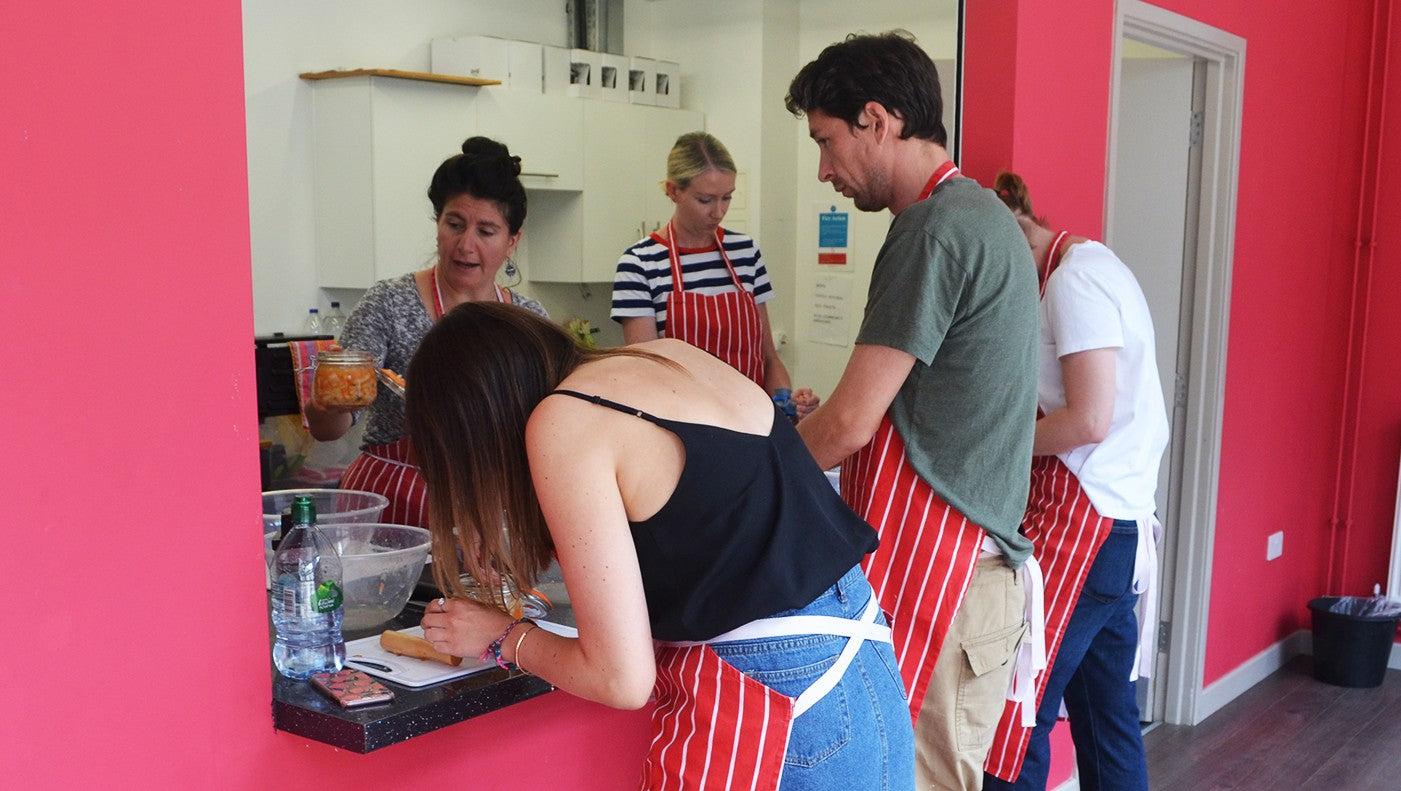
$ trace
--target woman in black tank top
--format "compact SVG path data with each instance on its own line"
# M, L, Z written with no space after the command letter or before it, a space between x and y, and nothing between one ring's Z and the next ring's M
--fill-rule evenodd
M485 656L527 670L574 694L618 708L640 708L655 698L658 744L643 770L646 784L696 787L707 766L747 766L760 787L832 787L909 787L913 780L913 748L908 712L883 617L857 564L876 546L875 532L842 503L790 424L758 386L713 357L675 340L661 340L612 350L584 350L563 328L512 306L473 302L453 310L425 336L408 371L407 419L414 449L428 485L435 579L445 594L423 617L425 636L439 650L458 656ZM459 575L485 581L505 576L528 589L554 558L560 563L578 627L577 638L561 636L468 599ZM695 699L710 699L715 710L697 713Z

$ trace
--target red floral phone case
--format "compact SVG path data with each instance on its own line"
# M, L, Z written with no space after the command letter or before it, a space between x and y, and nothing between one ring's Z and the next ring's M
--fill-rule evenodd
M348 668L332 673L315 673L311 678L313 685L346 708L357 707L376 703L392 701L394 696L391 690L360 670Z

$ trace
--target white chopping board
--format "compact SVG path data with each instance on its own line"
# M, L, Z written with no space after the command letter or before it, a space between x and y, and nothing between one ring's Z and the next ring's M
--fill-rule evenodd
M380 647L380 635L375 635L346 643L346 664L369 674L404 686L416 688L446 681L496 667L495 662L484 662L474 658L463 658L461 665L454 666L431 660L426 660L394 654ZM423 631L420 626L399 630L403 634L423 638Z
M431 660L426 660L394 654L380 647L380 635L375 635L346 643L346 664L369 674L407 687L418 688L454 679L496 667L494 662L465 657L460 665L454 666ZM572 627L538 620L536 624L547 631L575 638L578 631ZM403 634L421 638L424 634L421 625L399 630Z

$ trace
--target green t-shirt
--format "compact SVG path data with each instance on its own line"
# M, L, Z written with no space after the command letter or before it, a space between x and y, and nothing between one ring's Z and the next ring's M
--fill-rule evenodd
M888 411L905 444L909 463L941 498L992 535L1015 568L1031 553L1031 542L1018 532L1028 496L1032 442L1037 403L1038 285L1030 248L1014 217L991 191L966 178L953 178L938 186L930 198L905 208L894 219L874 265L866 310L856 343L885 346L908 352L917 360Z

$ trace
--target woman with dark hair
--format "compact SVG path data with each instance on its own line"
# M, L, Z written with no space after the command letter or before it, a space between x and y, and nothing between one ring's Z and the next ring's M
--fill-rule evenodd
M1044 574L1046 669L1035 684L1038 701L1034 727L1027 727L1007 707L987 759L985 789L1045 789L1049 770L1049 735L1064 700L1074 744L1081 788L1132 791L1149 788L1134 679L1145 672L1155 646L1140 654L1142 639L1134 608L1155 573L1155 497L1159 467L1168 436L1168 423L1155 358L1154 331L1146 300L1132 272L1105 245L1051 227L1034 214L1027 186L1017 173L998 174L993 189L1015 216L1031 248L1041 285L1041 338L1038 371L1038 418L1035 425L1030 495L1022 525ZM1149 604L1143 622L1156 626L1155 608Z
M526 193L519 179L520 163L501 142L475 136L464 141L461 153L444 160L433 176L428 192L437 226L437 259L432 267L374 283L353 310L340 337L341 347L371 353L381 366L403 373L420 341L436 321L457 305L474 301L506 302L546 315L538 302L496 284L497 273L508 263L521 238L526 212ZM381 517L384 522L421 526L427 525L427 499L423 482L415 466L404 426L404 402L399 396L382 389L370 408L361 452L342 476L341 488L378 492L389 498L390 505ZM314 400L304 408L312 437L322 441L338 439L348 431L353 421L351 410L318 404Z
M521 309L475 302L454 310L426 335L409 369L408 423L429 489L434 575L446 596L429 605L422 622L426 639L443 652L508 662L578 696L619 708L641 708L655 695L654 739L643 773L647 788L786 788L913 788L913 736L887 625L857 563L875 547L875 533L839 500L790 424L761 389L713 356L672 338L608 350L585 350L564 330ZM554 557L562 570L578 628L577 637L564 637L469 598L459 575L487 581L508 577L528 589Z

